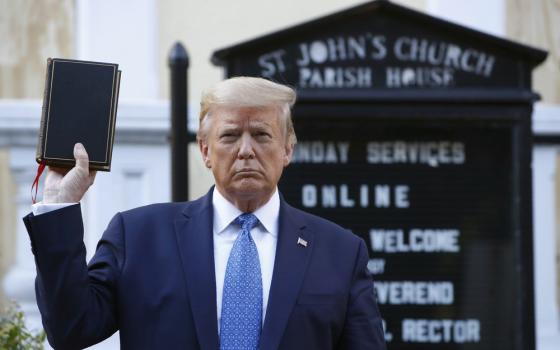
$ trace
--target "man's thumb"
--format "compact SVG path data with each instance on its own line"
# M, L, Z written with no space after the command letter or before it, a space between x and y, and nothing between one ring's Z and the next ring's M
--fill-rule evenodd
M81 143L76 143L74 147L74 152L73 150L75 161L76 159L76 167L86 169L84 170L89 171L89 158L87 153L84 147Z

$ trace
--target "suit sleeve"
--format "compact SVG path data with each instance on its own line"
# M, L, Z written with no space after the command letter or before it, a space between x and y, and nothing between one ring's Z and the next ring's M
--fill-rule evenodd
M386 350L381 316L376 302L374 296L372 277L367 268L367 263L369 259L366 245L361 238L358 250L348 304L347 314L342 337L338 349L353 350Z
M23 219L30 237L37 270L36 285L36 295L44 326L50 345L57 349L78 349L90 346L107 338L118 329L117 300L118 281L124 261L124 235L121 215L118 214L113 218L98 245L95 255L87 267L86 262L86 251L83 241L83 226L80 205L78 204L36 216L31 214Z

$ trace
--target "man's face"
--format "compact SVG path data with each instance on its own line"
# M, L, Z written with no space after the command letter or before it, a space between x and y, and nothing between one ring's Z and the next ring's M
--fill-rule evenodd
M280 178L284 167L288 165L291 159L293 147L287 143L284 129L279 116L279 109L272 107L265 108L235 107L219 107L212 110L205 140L200 141L199 145L205 164L212 170L218 190L229 200L243 211L245 206L244 202L250 201L258 207L265 203L273 193Z

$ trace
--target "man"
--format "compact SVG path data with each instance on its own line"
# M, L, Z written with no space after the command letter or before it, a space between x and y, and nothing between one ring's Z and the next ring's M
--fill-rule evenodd
M238 77L221 82L207 92L202 98L198 142L205 165L212 171L216 185L203 197L193 202L158 204L118 213L109 224L90 263L86 267L80 207L78 203L94 180L95 173L89 172L87 153L79 143L75 148L76 167L66 173L61 169L48 169L42 202L25 219L37 265L37 298L49 341L56 349L76 349L95 344L120 329L122 349L369 349L385 349L381 320L374 298L372 281L367 269L368 253L363 240L334 224L291 207L280 196L276 187L284 167L289 164L296 140L289 111L296 98L293 89L259 78Z

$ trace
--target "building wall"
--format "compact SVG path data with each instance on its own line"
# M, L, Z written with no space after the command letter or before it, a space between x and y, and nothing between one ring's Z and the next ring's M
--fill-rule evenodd
M542 95L542 102L560 104L560 2L557 0L506 0L507 8L507 37L511 39L530 45L545 49L549 52L547 59L540 67L535 70L533 77L534 89Z
M71 57L73 50L73 0L20 0L16 1L8 0L0 0L0 44L0 94L0 98L41 98L43 93L44 77L47 57Z
M507 34L508 38L530 45L542 48L548 51L548 56L545 62L534 71L533 78L534 90L541 94L542 101L547 104L560 104L560 3L556 0L507 0ZM556 212L556 246L557 278L557 307L560 307L560 205L556 205ZM556 203L560 203L560 174L556 174Z

